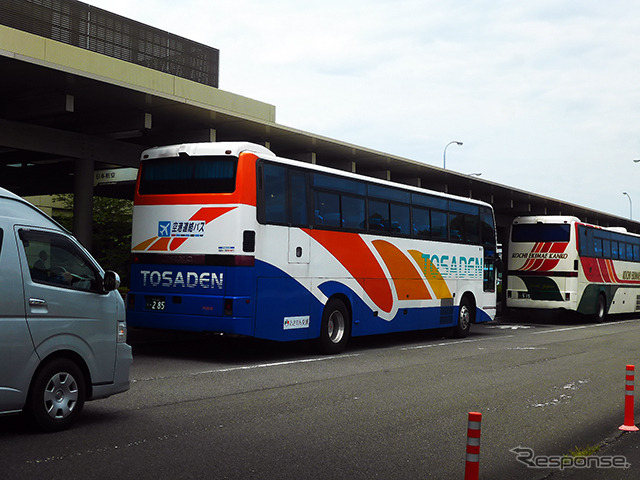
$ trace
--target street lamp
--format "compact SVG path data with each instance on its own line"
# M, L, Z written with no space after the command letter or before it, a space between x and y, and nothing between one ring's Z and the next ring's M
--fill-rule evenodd
M632 201L631 197L627 192L623 192L623 195L626 195L628 198L630 206L630 218L632 221Z
M446 151L449 145L454 144L461 146L463 145L463 142L457 141L451 141L445 146L443 156L443 169L446 169Z

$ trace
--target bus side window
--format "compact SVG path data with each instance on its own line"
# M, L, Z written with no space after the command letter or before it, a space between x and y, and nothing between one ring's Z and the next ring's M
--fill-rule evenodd
M342 227L350 229L357 229L361 230L365 228L365 221L366 217L365 210L365 198L355 197L347 195L341 195Z
M389 219L389 202L378 200L368 199L368 205L369 209L368 214L369 231L389 231L390 220Z
M465 215L464 222L465 220L465 242L472 244L480 244L480 228L479 219L477 216L469 215Z
M590 233L585 226L578 226L579 240L578 244L579 246L579 254L582 256L593 257L593 236L588 234Z
M626 259L626 246L623 242L619 242L618 252L619 258L619 259L624 260Z
M307 199L307 185L305 173L298 171L290 171L290 189L289 193L290 217L290 224L297 226L309 226L308 218Z
M635 245L634 243L633 248L633 261L638 262L640 262L640 245Z
M265 222L270 223L283 224L287 223L286 202L286 183L285 168L278 165L264 164L264 196Z
M496 240L493 219L492 211L484 207L480 209L481 233L481 237L482 245L486 247L495 247Z
M317 191L315 193L315 224L319 225L335 227L340 227L340 206L339 195L336 193Z
M604 257L603 256L603 240L599 238L595 238L593 243L594 249L594 256L600 258Z
M450 233L450 237L451 241L460 242L464 241L465 231L465 226L464 215L461 213L451 212L449 220Z
M614 259L618 259L619 257L619 246L617 241L611 241L611 258Z
M410 210L408 205L400 204L395 204L391 203L391 231L395 233L401 233L407 235L411 234L410 225Z
M610 240L603 239L603 257L606 258L611 258L611 244Z
M432 238L438 240L444 240L448 239L448 216L446 212L436 211L431 211L431 228Z
M413 217L413 234L417 237L424 238L428 238L431 236L430 215L430 211L427 209L417 207L413 207L412 211Z

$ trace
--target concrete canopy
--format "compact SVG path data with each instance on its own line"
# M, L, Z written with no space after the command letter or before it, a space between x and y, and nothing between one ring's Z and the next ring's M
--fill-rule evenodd
M189 80L4 26L0 26L0 184L22 196L68 192L81 193L81 198L88 199L94 194L131 198L133 190L132 182L93 188L92 175L94 170L119 166L136 167L142 150L150 146L198 141L246 140L266 145L278 155L486 201L494 205L499 228L499 241L505 244L509 225L516 215L543 214L575 215L584 221L604 226L621 226L640 234L640 223L594 210L426 164L305 132L276 123L274 106ZM90 223L90 211L81 213L85 223Z

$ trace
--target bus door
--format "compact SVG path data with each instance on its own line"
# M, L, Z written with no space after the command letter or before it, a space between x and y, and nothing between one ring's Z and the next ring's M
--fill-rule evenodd
M483 278L484 306L496 306L496 283L497 271L501 269L501 260L495 249L484 248L483 269Z

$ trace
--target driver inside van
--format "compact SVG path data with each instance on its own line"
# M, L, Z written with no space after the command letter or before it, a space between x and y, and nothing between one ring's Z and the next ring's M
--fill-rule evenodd
M70 286L72 282L72 275L66 270L59 268L54 270L47 267L46 264L48 257L47 253L43 249L39 253L39 257L31 269L31 273L33 281L42 281L61 285Z

